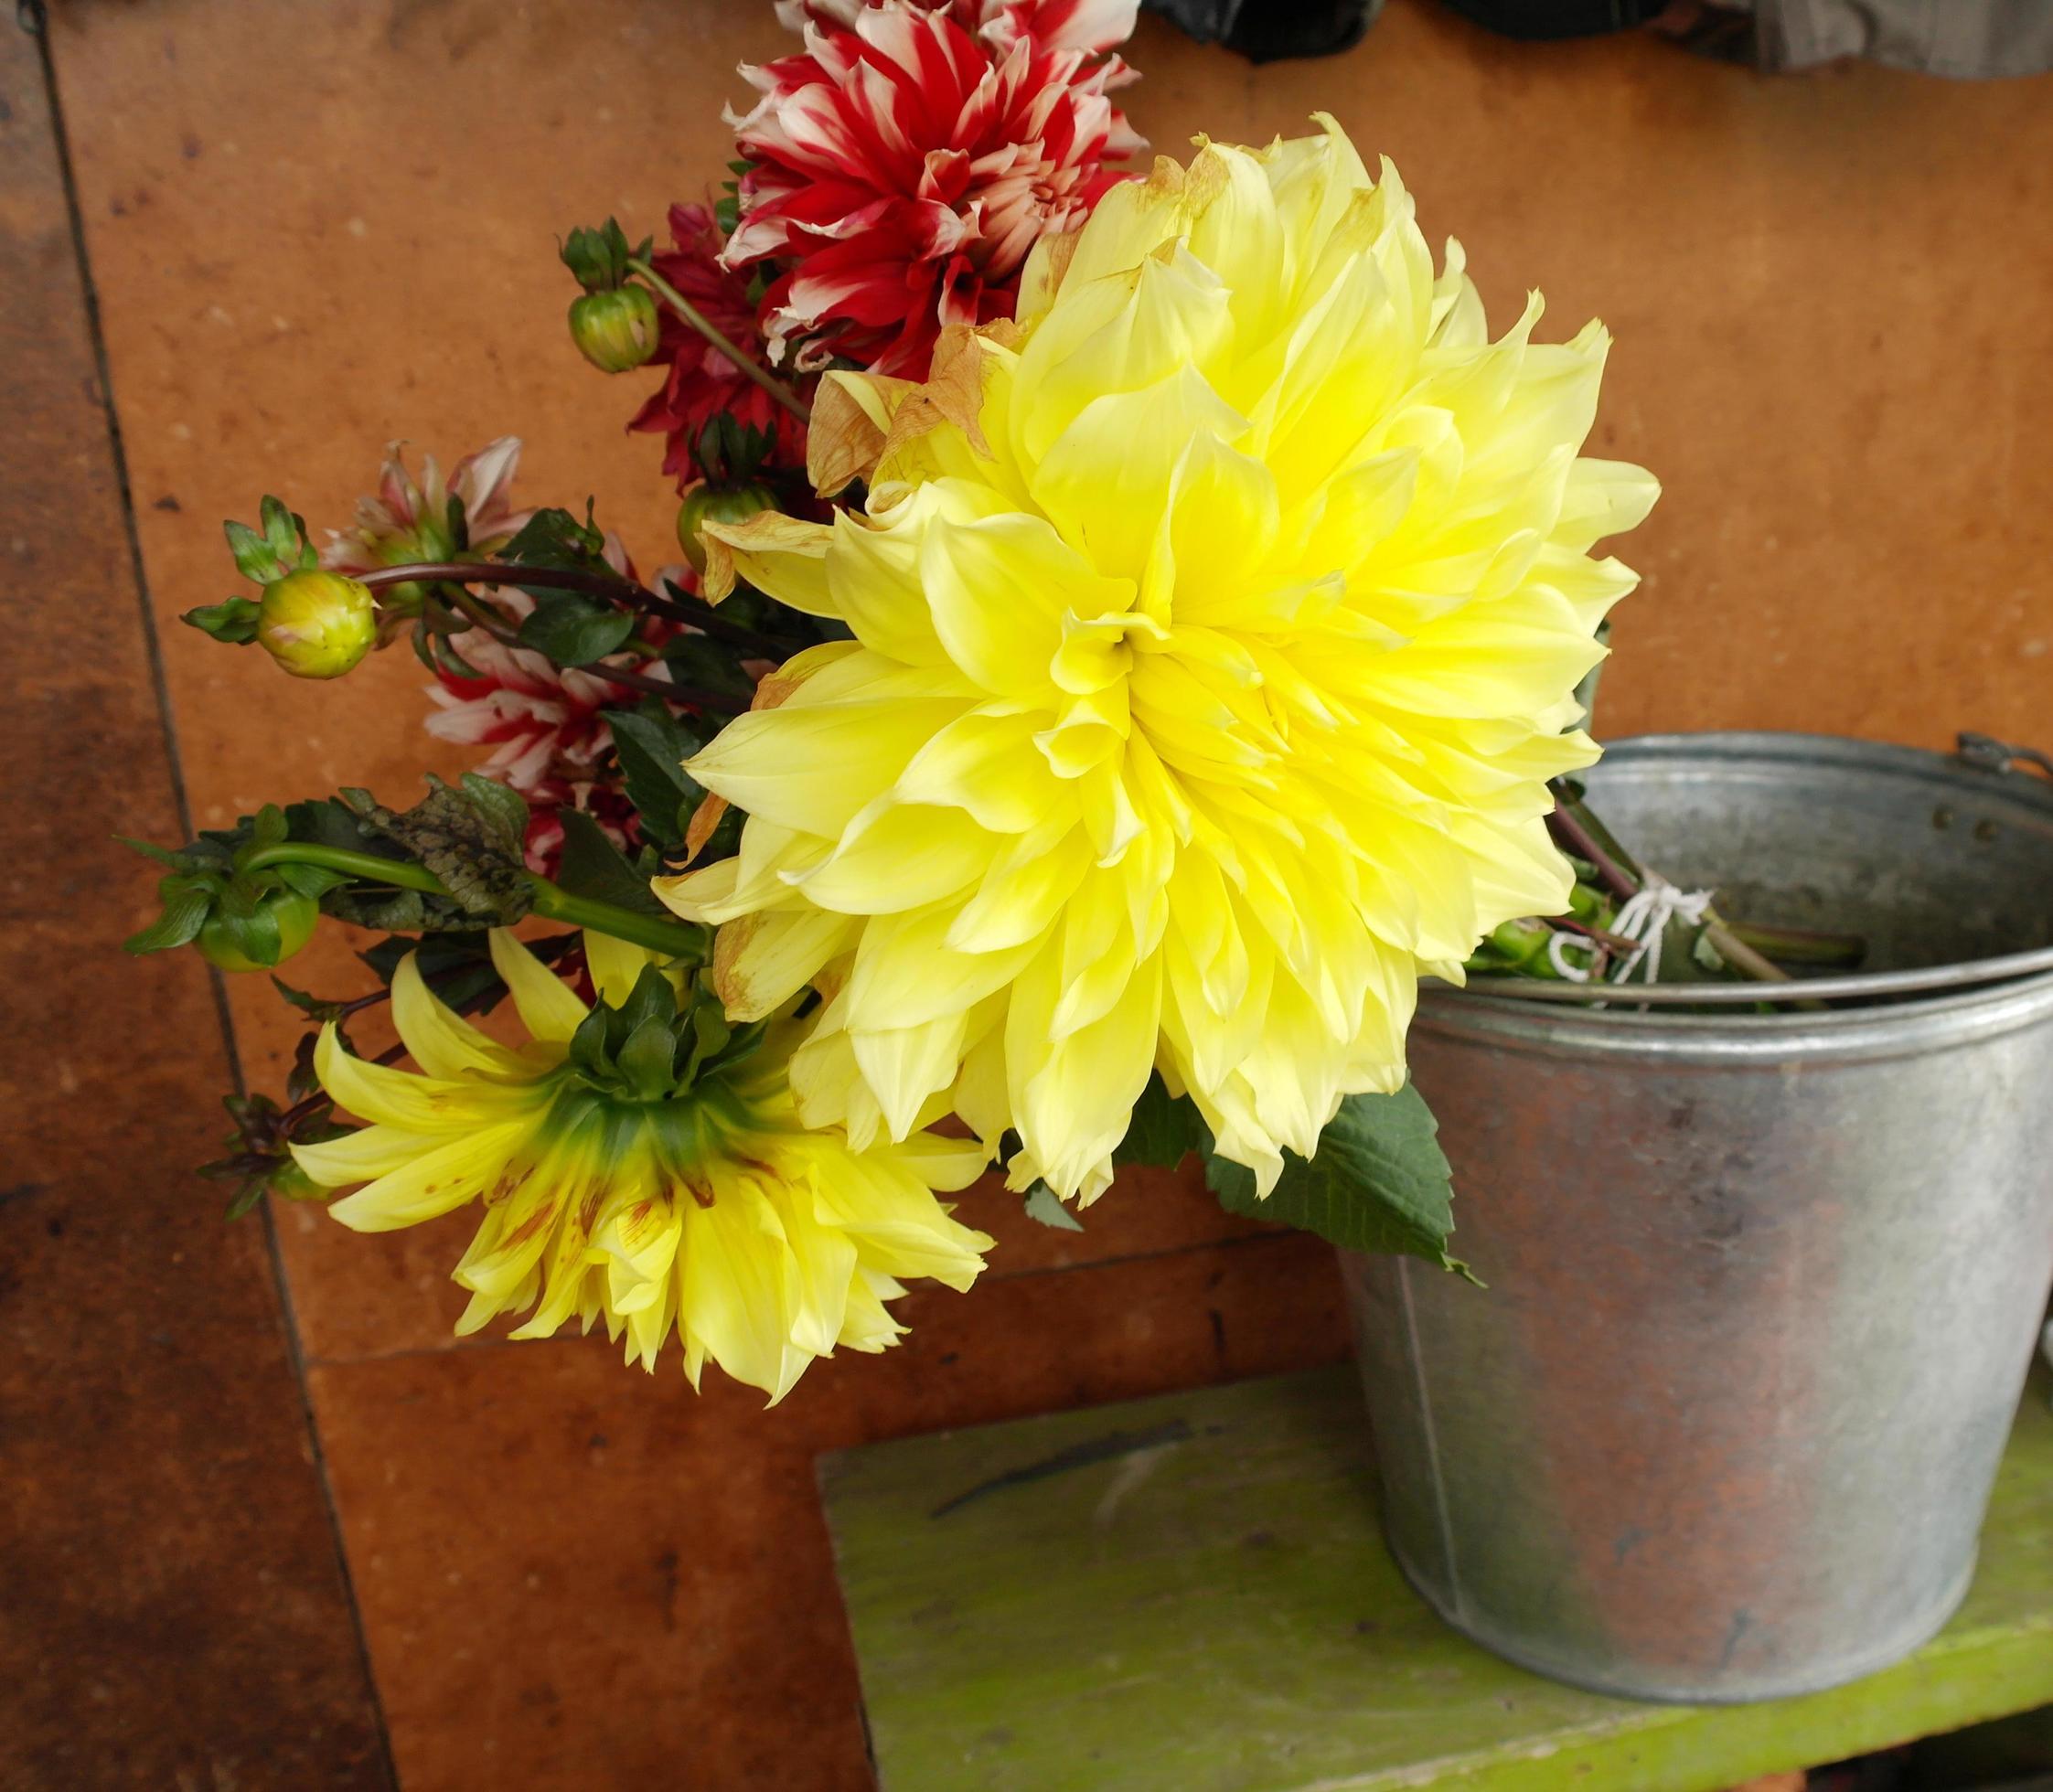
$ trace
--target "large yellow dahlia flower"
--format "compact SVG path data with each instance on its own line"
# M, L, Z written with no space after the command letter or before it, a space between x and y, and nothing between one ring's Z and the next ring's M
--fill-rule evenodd
M1539 301L1494 345L1455 243L1438 277L1394 168L1373 184L1343 133L1327 120L1321 134L1255 151L1202 143L1192 163L1112 190L1081 233L1043 245L1011 325L945 343L928 386L836 375L877 451L866 510L818 527L775 517L709 531L743 575L799 610L842 618L854 635L788 664L768 706L731 723L689 769L749 815L740 855L660 886L680 913L723 924L716 963L731 1014L766 1014L810 978L829 996L792 1067L805 1116L902 1138L950 1102L984 1134L1018 1129L1013 1179L1094 1198L1152 1068L1194 1098L1224 1154L1272 1187L1285 1145L1308 1157L1343 1094L1398 1087L1418 975L1449 974L1501 922L1566 908L1571 873L1545 834L1545 781L1595 758L1570 692L1602 654L1593 633L1634 575L1589 548L1645 515L1657 486L1640 468L1576 456L1591 425L1608 337L1594 323L1565 346L1531 343Z
M694 1387L706 1360L781 1400L812 1360L839 1346L879 1351L904 1332L882 1302L904 1292L899 1277L928 1276L967 1289L992 1240L955 1221L932 1191L965 1187L988 1161L981 1147L922 1132L855 1150L839 1129L808 1131L797 1120L786 1068L801 1029L786 1019L730 1030L713 1002L695 1003L685 976L658 969L655 955L593 933L584 942L600 1003L592 1010L509 934L493 933L490 950L532 1040L517 1051L497 1043L462 1020L428 990L411 955L393 979L393 1019L421 1074L357 1060L326 1026L315 1060L323 1089L369 1126L329 1142L293 1147L299 1166L323 1187L367 1183L329 1210L358 1231L384 1231L416 1223L476 1200L485 1209L481 1226L453 1276L474 1296L456 1329L467 1334L500 1312L535 1309L513 1337L546 1337L574 1317L588 1329L596 1317L648 1369L674 1328Z

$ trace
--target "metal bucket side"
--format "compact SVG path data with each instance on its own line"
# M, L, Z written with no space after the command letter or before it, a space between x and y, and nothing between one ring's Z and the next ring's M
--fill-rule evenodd
M1991 992L1815 1016L1595 1015L1447 996L1423 1004L1413 1039L1413 1074L1436 1110L1456 1173L1458 1245L1488 1289L1391 1259L1343 1258L1385 1490L1385 1525L1398 1562L1449 1620L1490 1648L1562 1680L1637 1698L1730 1701L1786 1696L1860 1677L1916 1647L1943 1623L1967 1587L1980 1524L2053 1276L2053 976Z

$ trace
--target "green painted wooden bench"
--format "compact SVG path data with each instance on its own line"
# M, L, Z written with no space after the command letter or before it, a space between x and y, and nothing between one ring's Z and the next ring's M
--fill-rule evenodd
M1769 1705L1689 1709L1631 1703L1557 1686L1492 1657L1446 1628L1408 1588L1383 1549L1374 1520L1374 1478L1353 1371L1337 1368L864 1447L823 1458L820 1477L860 1662L874 1756L884 1792L1162 1788L1167 1792L1292 1792L1400 1787L1704 1792L2053 1702L2053 1420L2043 1374L2028 1392L1999 1481L1973 1591L1950 1628L1910 1659L1854 1686Z

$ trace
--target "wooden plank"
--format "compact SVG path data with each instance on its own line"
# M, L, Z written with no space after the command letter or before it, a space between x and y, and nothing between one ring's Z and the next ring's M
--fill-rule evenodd
M130 546L128 522L37 40L8 13L0 33L0 536L6 625L0 635L1 866L0 1027L0 1785L14 1792L86 1792L86 1788L384 1788L392 1779L261 1220L222 1223L225 1190L185 1168L219 1155L231 1069L205 964L192 952L129 960L117 944L153 915L156 873L115 837L176 841L187 836Z
M1432 1786L1524 1792L1578 1786L1631 1787L1635 1792L1708 1792L1759 1775L1833 1760L2053 1701L2053 1424L2043 1382L2028 1393L1998 1483L1975 1587L1950 1628L1907 1662L1850 1687L1768 1705L1698 1709L1639 1704L1563 1688L1495 1659L1447 1629L1405 1584L1379 1541L1366 1426L1351 1369L1332 1369L866 1447L823 1458L819 1471L861 1667L875 1757L884 1792L1061 1787L1249 1792Z

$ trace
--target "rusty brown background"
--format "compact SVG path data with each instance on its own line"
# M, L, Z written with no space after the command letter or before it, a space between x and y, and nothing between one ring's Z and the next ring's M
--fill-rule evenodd
M276 488L317 524L341 523L392 436L450 458L503 431L527 439L521 492L534 502L598 497L645 566L668 558L673 506L653 439L621 432L643 379L602 380L568 350L552 234L613 211L637 235L719 175L733 63L780 50L766 0L69 1L49 23L61 138L34 40L0 23L0 505L5 506L7 821L0 1168L0 1783L9 1787L538 1786L859 1787L866 1782L855 1677L810 1475L822 1447L1331 1360L1344 1349L1335 1275L1321 1247L1224 1219L1191 1179L1143 1177L1107 1198L1081 1237L1024 1226L995 1191L972 1198L1006 1246L973 1296L914 1295L904 1349L817 1368L775 1415L743 1390L625 1371L602 1342L452 1340L463 1221L361 1239L300 1208L230 1229L184 1166L209 1155L230 1056L198 958L124 965L112 948L152 911L150 873L107 837L177 830L348 782L401 795L422 764L454 764L420 731L422 674L401 651L336 687L297 686L171 622L234 585L217 525ZM1962 725L2053 744L2048 463L2053 454L2053 82L1962 86L1863 68L1769 80L1640 37L1545 48L1498 43L1420 0L1399 0L1345 58L1257 69L1144 21L1129 109L1158 146L1297 130L1317 106L1401 165L1431 235L1456 234L1500 323L1538 285L1557 336L1600 314L1619 336L1596 448L1655 468L1668 496L1627 551L1646 582L1622 613L1601 731L1769 725L1942 744ZM233 1054L253 1087L277 1085L295 1028L261 979L228 989ZM68 151L108 377L85 306L59 146ZM341 989L352 968L332 939L294 980Z

